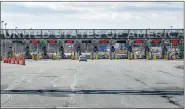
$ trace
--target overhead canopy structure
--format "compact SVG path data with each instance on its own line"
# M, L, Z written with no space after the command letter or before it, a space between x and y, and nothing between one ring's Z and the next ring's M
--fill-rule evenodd
M184 39L184 30L182 29L2 29L0 35L1 39Z

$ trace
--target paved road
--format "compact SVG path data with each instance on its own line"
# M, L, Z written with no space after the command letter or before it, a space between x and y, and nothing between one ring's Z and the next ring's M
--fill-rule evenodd
M132 108L136 107L143 108L174 108L183 107L183 69L177 68L175 67L179 65L183 65L183 61L175 61L153 60L150 61L142 60L90 60L87 62L79 62L74 60L42 61L32 61L30 60L26 62L26 66L6 64L1 64L2 71L1 72L1 87L2 91L1 100L1 106L4 107L119 107Z

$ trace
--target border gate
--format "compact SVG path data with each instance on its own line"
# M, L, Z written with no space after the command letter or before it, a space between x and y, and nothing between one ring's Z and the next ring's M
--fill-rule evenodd
M89 55L93 51L93 47L96 46L100 49L100 45L106 45L104 52L100 52L99 54L105 58L109 58L110 56L109 52L110 48L114 46L115 48L115 54L117 54L118 58L122 58L129 57L124 55L127 54L128 45L130 45L131 41L143 40L143 42L141 43L135 43L134 41L132 45L131 43L131 48L136 52L138 53L136 58L144 58L145 56L145 50L144 48L146 44L145 41L151 40L149 48L152 49L157 56L155 57L160 58L161 58L162 51L161 47L163 46L163 42L162 40L179 40L181 45L181 42L185 41L184 40L184 33L183 29L16 29L16 33L14 29L2 29L0 36L3 43L2 44L2 52L5 53L9 51L6 51L7 45L14 46L15 47L12 48L17 48L14 45L12 45L13 41L11 40L21 41L24 39L23 43L18 45L21 49L17 52L22 52L24 47L22 45L30 40L37 40L42 41L40 40L46 41L48 45L47 48L50 53L50 48L52 48L52 53L58 53L61 45L65 48L64 49L65 54L70 53L70 55L75 55L77 44L80 48L80 52L81 51L83 55L85 53ZM30 46L30 50L36 51L39 52L42 48L42 44L38 43L40 44L32 44L33 47ZM160 40L160 44L153 44L152 41L155 40ZM172 47L179 48L179 43L178 45L175 45ZM108 42L106 44L102 42L103 40ZM12 44L8 44L8 39L10 43ZM73 43L67 43L71 41ZM57 43L61 41L61 44ZM87 42L91 42L92 43L87 43ZM6 39L6 43L5 42ZM6 44L6 48L5 47Z

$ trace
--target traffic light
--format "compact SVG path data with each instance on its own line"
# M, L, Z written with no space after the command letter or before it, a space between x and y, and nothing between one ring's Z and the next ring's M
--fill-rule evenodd
M13 41L11 42L13 43L24 43L21 41L15 40Z
M74 41L72 40L65 40L65 43L74 43Z
M59 49L59 51L64 51L64 49L62 45Z
M152 43L157 44L157 43L161 43L161 40L152 40Z
M145 41L141 40L135 40L134 43L143 43Z
M91 40L83 40L82 43L91 43Z
M117 43L126 43L126 40L118 40Z
M55 40L48 40L47 42L50 44L54 44L58 42Z
M109 43L109 40L100 40L99 43Z
M31 40L30 42L33 44L37 44L41 42L38 40Z
M179 43L181 41L177 40L170 40L170 43L175 44Z

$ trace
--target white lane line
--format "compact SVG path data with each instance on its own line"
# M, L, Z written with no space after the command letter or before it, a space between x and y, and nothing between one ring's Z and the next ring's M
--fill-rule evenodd
M31 79L31 80L25 77L26 73L25 76L24 74L20 80L15 80L11 86L5 89L6 90L11 90L15 88L24 82L22 81L26 81L25 80L30 83L31 83L31 82L34 78ZM5 103L1 104L1 106L5 105L7 103L11 100L13 99L11 98L13 98L11 94L7 94L8 98L8 99ZM36 78L39 74L40 76L44 71L43 69L40 73L39 72L37 76L36 74Z
M53 83L59 79L56 78L49 83L51 83L53 87L57 87L55 83Z
M76 82L77 73L75 73L74 76L74 80L70 87L72 90L73 92L75 90Z
M75 71L74 77L74 80L70 87L72 91L75 91L75 87L77 82L77 74L79 72L75 69L76 73ZM71 96L69 100L71 103L72 104L76 103L75 102L73 98L74 98L75 94L71 94Z
M26 78L22 78L22 79L18 81L16 80L14 81L16 82L9 87L4 90L10 90L14 89L14 88L22 83L25 79ZM9 94L7 94L8 98L8 99L5 103L1 104L1 106L5 105L7 103L11 100L12 100L12 96Z

